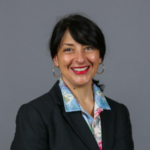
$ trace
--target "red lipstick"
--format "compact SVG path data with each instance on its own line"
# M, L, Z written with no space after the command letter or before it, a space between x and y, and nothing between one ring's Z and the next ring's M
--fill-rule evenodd
M75 74L84 74L88 71L90 67L89 66L86 70L82 71L77 71L72 69ZM84 68L82 67L77 67L80 68Z

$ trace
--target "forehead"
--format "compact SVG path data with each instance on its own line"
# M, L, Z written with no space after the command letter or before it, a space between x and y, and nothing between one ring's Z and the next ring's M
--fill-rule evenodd
M66 31L63 36L61 41L60 46L65 43L69 42L71 43L74 42L72 43L77 43L73 38L70 33L69 30L66 30Z

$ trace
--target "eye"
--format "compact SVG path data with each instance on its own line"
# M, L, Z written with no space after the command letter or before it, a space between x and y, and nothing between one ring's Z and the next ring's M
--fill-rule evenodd
M88 50L92 50L95 49L91 46L88 46L84 49Z
M68 49L64 49L64 51L68 52L72 50L71 48L66 48Z

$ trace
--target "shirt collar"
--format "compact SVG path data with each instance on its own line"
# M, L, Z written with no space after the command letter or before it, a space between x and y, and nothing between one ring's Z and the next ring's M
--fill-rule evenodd
M78 111L82 111L81 107L77 100L76 100L74 96L65 83L62 79L61 77L59 80L59 86L61 90L63 98L64 105L66 113L67 112ZM110 110L111 110L111 109L108 103L107 102L106 97L105 99L104 95L99 88L100 87L98 87L93 83L94 98L95 102L98 106L99 107L103 109Z

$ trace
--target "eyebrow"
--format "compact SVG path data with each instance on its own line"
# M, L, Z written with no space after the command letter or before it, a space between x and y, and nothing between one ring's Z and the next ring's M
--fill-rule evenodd
M70 43L65 43L61 45L61 47L65 45L70 46L74 46L74 44Z

